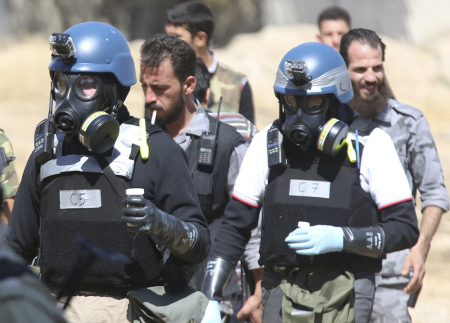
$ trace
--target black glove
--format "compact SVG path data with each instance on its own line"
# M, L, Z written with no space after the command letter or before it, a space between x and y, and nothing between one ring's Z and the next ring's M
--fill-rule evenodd
M231 277L234 267L231 263L224 259L219 257L217 258L213 258L208 261L204 279L201 291L202 291L209 300L215 300L219 302L223 299L223 294L228 283Z
M160 210L150 201L142 197L126 197L121 203L125 206L129 206L122 210L122 220L128 224L128 230L133 232L153 235L170 250L173 255L178 256L186 255L194 246L198 238L197 230L194 225L182 221L175 217Z
M380 258L383 254L384 250L385 236L384 231L381 226L375 226L371 227L342 227L344 233L343 252L356 254L373 258Z

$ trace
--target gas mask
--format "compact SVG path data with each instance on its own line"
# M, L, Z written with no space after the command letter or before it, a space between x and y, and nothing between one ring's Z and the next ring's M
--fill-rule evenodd
M339 106L339 103L332 94L322 95L303 95L299 96L286 94L281 97L285 112L286 119L282 127L283 134L303 150L307 150L314 145L321 151L331 156L335 156L345 144L345 138L347 137L348 127L345 123L335 118L331 118L334 110Z
M63 73L60 71L56 71L53 77L53 94L56 102L55 111L52 117L52 121L53 127L58 129L66 134L65 140L70 141L77 135L80 142L91 151L95 153L102 153L110 149L114 144L119 134L119 123L114 119L117 107L115 105L118 100L118 90L113 78L105 74L81 74Z

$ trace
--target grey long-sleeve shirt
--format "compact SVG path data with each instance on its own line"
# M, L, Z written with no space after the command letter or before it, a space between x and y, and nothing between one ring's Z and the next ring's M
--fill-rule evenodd
M374 117L372 121L389 134L393 142L401 163L404 169L414 197L416 196L417 191L419 191L422 204L422 211L428 206L436 206L446 211L449 209L449 196L445 184L442 170L436 146L427 121L425 117L421 111L411 106L389 99L387 106ZM388 254L383 263L383 268L381 272L383 279L380 284L394 284L407 282L409 279L401 276L405 258L409 252L409 249Z

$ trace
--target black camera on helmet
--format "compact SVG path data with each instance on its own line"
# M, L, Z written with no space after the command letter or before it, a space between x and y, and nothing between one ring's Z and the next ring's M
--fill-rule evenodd
M76 49L73 41L69 34L61 33L53 33L49 39L50 48L52 52L52 57L61 57L65 63L73 59Z
M308 74L308 69L305 62L304 61L294 60L287 60L285 63L285 72L288 77L292 79L293 83L297 86L301 86L311 81L312 77L306 74Z

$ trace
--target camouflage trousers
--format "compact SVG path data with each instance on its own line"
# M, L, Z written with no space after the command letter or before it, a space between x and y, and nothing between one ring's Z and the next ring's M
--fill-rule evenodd
M378 286L376 290L374 304L370 323L411 323L411 319L408 312L407 303L410 296L403 291L403 289L407 284L396 284L398 285Z

